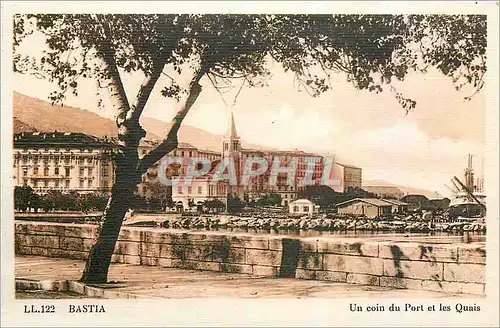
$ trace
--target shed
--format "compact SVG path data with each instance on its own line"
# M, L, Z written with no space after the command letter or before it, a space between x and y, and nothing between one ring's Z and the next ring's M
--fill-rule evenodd
M368 218L372 218L386 216L390 215L392 211L393 204L392 204L381 199L373 198L357 198L337 204L336 206L338 213L349 214L364 215Z

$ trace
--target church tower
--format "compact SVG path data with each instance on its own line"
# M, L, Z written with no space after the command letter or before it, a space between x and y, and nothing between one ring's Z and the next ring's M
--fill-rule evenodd
M228 194L242 198L243 198L243 190L240 185L241 173L241 145L240 138L237 133L234 118L232 110L229 119L229 123L228 130L227 134L223 137L223 144L222 159L232 160L234 162L234 166L238 184L237 186L228 186Z
M235 125L233 113L231 111L229 121L228 131L223 140L223 154L222 152L223 157L228 157L236 155L240 155L239 154L241 150L241 146L240 139L237 133Z

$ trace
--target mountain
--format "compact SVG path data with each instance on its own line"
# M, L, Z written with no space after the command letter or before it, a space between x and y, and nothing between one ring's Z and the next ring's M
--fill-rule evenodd
M38 130L36 129L22 121L16 117L13 117L13 130L16 132L35 132Z
M223 138L223 135L214 134L198 128L189 125L183 124L179 130L178 137L179 135L179 141L188 143L200 149L207 149L217 151L221 150ZM150 131L154 134L160 136L165 136L168 127L168 123L151 117L141 117L141 123L146 130ZM271 150L272 148L254 144L248 143L241 139L242 148L261 149L267 149Z
M68 106L52 105L51 103L15 92L13 93L13 115L19 121L40 131L44 131L79 132L101 137L108 136L116 136L116 126L113 121L90 111L78 108ZM14 132L22 132L17 130L14 125Z
M402 191L406 195L423 195L430 199L435 199L444 198L441 194L428 190L415 188L393 184L382 180L363 180L363 187L370 186L378 186L391 187L395 187Z
M45 131L54 131L81 132L99 137L110 136L116 136L116 126L113 120L106 118L88 110L69 106L54 106L50 103L39 99L30 97L14 91L13 100L14 132ZM200 149L208 149L217 151L221 149L223 136L211 133L195 127L183 124L179 131L179 141L189 143ZM166 133L169 124L163 121L148 117L141 117L141 123L147 132L146 139L162 140ZM258 149L267 148L260 145L250 144L242 140L242 146L245 148L253 148Z

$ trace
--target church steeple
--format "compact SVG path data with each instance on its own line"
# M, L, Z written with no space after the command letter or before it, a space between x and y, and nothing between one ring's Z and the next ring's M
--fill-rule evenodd
M230 113L227 133L223 140L223 151L222 153L223 157L236 156L237 158L239 154L238 154L241 149L240 139L237 133L235 123L233 112L231 111Z
M237 196L241 199L243 199L244 193L244 189L239 185L240 181L241 163L241 144L240 139L237 133L236 128L233 112L230 112L228 130L226 135L223 139L223 143L222 160L228 160L233 161L237 181L237 185L233 186L230 184L227 185L227 195ZM226 198L226 211L228 208L228 198Z
M231 110L230 114L228 130L226 137L230 139L237 139L240 137L238 137L235 125L233 113Z

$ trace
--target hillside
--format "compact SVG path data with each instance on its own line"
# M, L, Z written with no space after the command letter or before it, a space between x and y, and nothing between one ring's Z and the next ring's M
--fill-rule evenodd
M110 136L116 136L116 126L113 120L101 116L88 110L67 106L54 106L50 103L39 99L30 97L14 91L13 100L14 132L43 131L55 131L80 132L85 133L99 137ZM201 149L220 150L222 146L223 135L218 135L184 124L179 131L179 141L189 143ZM146 138L158 140L162 139L166 134L168 123L163 121L148 117L141 117L141 123L147 132ZM259 145L250 144L242 141L243 148L265 148Z
M35 132L38 130L20 120L16 117L13 117L13 130L16 132Z
M40 131L44 131L79 132L85 133L99 137L110 136L116 136L116 127L113 121L90 111L78 108L67 106L54 106L50 103L39 99L30 97L16 92L14 92L13 99L13 114L19 121ZM15 132L19 132L14 125Z
M217 135L189 125L183 124L179 131L179 141L189 143L201 149L208 149L217 151L221 149L222 145L223 135ZM141 124L149 131L158 136L165 136L168 127L168 123L151 117L141 117ZM261 149L271 149L271 148L249 143L242 140L242 148Z
M423 195L430 199L434 199L441 198L444 196L437 194L433 191L424 189L413 188L411 187L398 185L390 183L385 181L379 180L364 180L363 183L363 187L366 186L391 186L396 187L402 191L405 195Z

